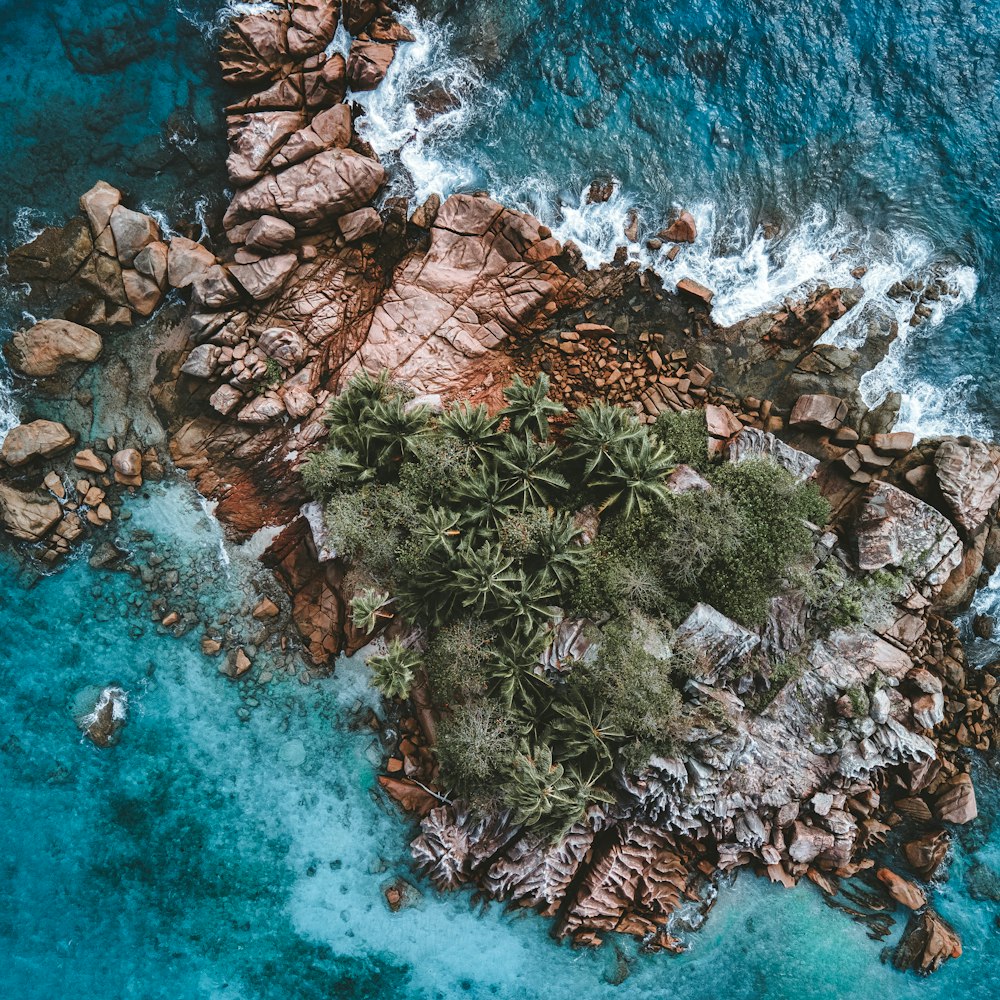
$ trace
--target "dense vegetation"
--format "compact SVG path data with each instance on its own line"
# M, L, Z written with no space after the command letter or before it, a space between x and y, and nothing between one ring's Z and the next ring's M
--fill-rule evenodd
M508 807L520 821L559 833L580 818L589 803L608 799L608 784L616 769L638 769L653 753L669 752L691 727L723 727L723 714L685 703L682 690L692 668L691 656L672 642L673 630L696 602L704 601L744 624L760 622L770 598L788 585L795 565L811 547L812 535L804 520L824 523L828 512L818 494L769 462L712 465L707 452L704 419L700 413L669 415L649 429L626 410L595 402L569 418L548 396L545 375L528 385L516 379L501 413L491 417L485 407L459 404L436 416L387 378L359 374L328 407L329 445L306 463L303 477L311 494L324 502L330 543L350 565L354 622L367 633L390 617L417 628L406 649L398 640L370 662L376 684L386 696L405 697L414 683L426 684L442 716L437 749L445 785L480 807ZM590 652L578 662L557 662L550 647L562 617L590 619ZM674 494L666 483L679 458L703 471L712 487ZM590 545L580 525L601 526ZM553 439L552 420L562 427L558 442Z

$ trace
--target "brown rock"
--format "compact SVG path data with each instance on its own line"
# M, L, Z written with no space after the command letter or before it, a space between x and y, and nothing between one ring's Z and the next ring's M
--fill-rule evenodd
M883 867L878 870L876 874L877 878L885 884L889 893L895 901L912 910L919 910L927 904L926 894L916 885L887 868Z
M430 229L434 224L439 210L441 206L441 197L437 194L431 194L422 205L415 209L410 220L413 225L423 229Z
M134 266L136 271L155 282L159 289L164 290L167 286L168 258L168 249L166 244L160 240L148 245L136 255Z
M176 624L180 621L180 617L179 613L175 611L171 611L161 619L161 626L170 627Z
M152 314L162 299L162 291L155 280L142 274L138 270L124 269L122 273L122 280L128 302L131 308L142 317L146 317Z
M382 221L377 211L370 206L344 215L338 221L338 227L345 242L352 243L380 231L382 227Z
M686 209L669 227L658 234L661 239L676 243L693 243L697 236L697 226L694 218Z
M407 812L414 813L421 817L426 816L438 803L435 797L409 779L390 777L386 775L379 775L378 780L385 791Z
M931 879L947 855L950 842L949 835L944 831L927 833L904 844L903 849L904 856L912 868L924 879Z
M955 930L933 910L929 909L923 913L912 917L894 953L893 962L898 969L911 969L925 975L935 971L947 960L962 956L962 944Z
M266 620L276 617L279 613L279 608L270 598L263 598L256 606L253 610L252 614L255 619L260 620Z
M982 524L1000 495L1000 453L979 441L945 439L934 454L934 463L939 487L951 512L960 526L971 534Z
M216 264L215 255L200 244L180 236L176 236L171 239L168 249L167 282L174 288L187 287Z
M331 148L345 148L349 146L353 135L353 128L350 108L345 104L338 104L333 107L325 110L316 115L307 127L300 129L291 135L271 160L271 165L274 170L279 170L291 164L301 162L318 153Z
M16 538L27 541L36 541L46 536L60 520L62 513L59 503L50 496L43 497L36 493L26 493L0 481L0 522L8 532Z
M385 172L381 164L347 149L330 149L289 167L274 176L267 176L237 193L225 214L224 223L227 230L267 215L279 216L301 230L320 229L331 220L363 206L371 199L384 182Z
M395 55L395 44L355 38L352 42L347 60L347 77L352 89L356 91L368 91L376 89L385 77Z
M789 421L789 426L817 427L832 431L838 430L847 414L847 403L838 397L824 394L807 394L799 397L794 406Z
M94 237L98 236L108 227L112 212L121 203L121 192L109 184L99 180L90 190L80 197L79 202L80 209L86 214Z
M12 366L21 372L32 377L42 377L55 374L64 365L75 362L93 362L102 351L102 339L97 333L87 327L66 320L48 319L36 324L28 330L14 333L8 353Z
M251 297L259 301L267 300L278 292L298 265L298 261L294 252L267 258L253 263L230 265L229 272Z
M204 636L201 641L200 648L204 655L211 656L217 655L223 646L219 641L209 636Z
M276 252L295 239L296 233L294 227L284 220L273 216L264 216L253 225L246 238L246 244L248 248L266 253Z
M892 432L872 435L871 444L877 451L887 455L898 456L906 455L913 448L914 440L914 434L910 432Z
M161 236L158 224L149 216L129 209L119 204L112 211L109 222L114 238L118 259L124 267L132 267L139 252L148 245L159 240Z
M709 404L705 408L706 427L710 436L721 439L727 439L741 432L743 428L742 424L726 406Z
M75 437L62 423L40 419L26 424L18 425L9 431L0 448L0 456L10 466L17 467L35 459L47 457L72 445L75 441Z
M978 813L974 788L970 775L961 772L950 780L939 793L934 803L934 811L938 819L944 822L962 824L970 822L976 818Z
M714 291L699 283L693 279L685 277L678 281L676 287L678 293L684 294L700 300L706 305L710 305L714 297Z

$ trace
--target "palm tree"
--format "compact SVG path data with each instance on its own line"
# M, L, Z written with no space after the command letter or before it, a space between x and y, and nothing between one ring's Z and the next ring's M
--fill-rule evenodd
M372 672L374 686L384 697L404 699L408 697L417 671L422 663L418 653L403 646L398 640L393 639L385 655L369 657L367 664Z
M364 449L361 453L372 467L379 468L391 467L413 453L416 441L428 424L431 410L425 406L408 406L403 398L397 396L373 403L365 413L358 428Z
M331 435L335 435L340 430L357 428L368 409L374 404L389 398L400 391L391 382L387 371L383 369L376 377L365 370L360 370L351 377L343 391L331 399L327 407L324 420L331 428Z
M579 480L586 483L595 473L606 472L611 468L614 458L625 448L637 443L646 433L645 429L630 411L598 401L576 410L573 424L567 429L565 436L569 446L565 453L565 461L578 471Z
M576 542L581 532L570 515L558 512L538 535L535 550L543 572L547 573L553 580L560 593L567 593L576 582L581 566L589 556L589 552Z
M500 417L490 417L487 407L483 404L473 407L467 400L451 407L438 418L437 425L442 432L456 439L464 445L470 454L482 460L489 452L499 444L501 436L498 432Z
M352 625L366 636L372 634L380 623L380 619L391 620L395 615L385 610L391 599L387 593L372 588L368 588L353 597L351 603Z
M578 758L586 762L595 773L603 774L611 769L613 760L613 748L626 740L627 736L615 722L611 710L592 692L583 690L570 682L564 690L563 697L553 700L552 710L554 715L549 727L548 738L559 747L563 756L568 759Z
M515 434L532 433L542 441L549 436L549 418L565 413L565 406L548 398L550 383L546 373L539 373L534 382L528 386L519 376L515 376L511 387L503 391L508 404L498 415L508 418L511 432Z
M413 539L425 558L449 558L454 550L456 541L462 534L460 527L460 514L441 507L430 507L422 513L412 532Z
M488 529L495 529L502 518L510 511L518 496L516 487L507 482L502 481L496 469L480 466L474 470L465 480L457 484L454 493L454 500L461 508L463 523Z
M562 764L554 761L551 748L545 745L533 746L524 743L515 755L510 780L506 787L508 804L513 811L517 821L527 826L535 826L551 815L554 811L562 812L566 807L575 805L577 797L577 785L566 773Z
M502 482L509 485L520 499L521 510L525 510L530 506L547 506L555 502L568 488L568 482L557 470L560 459L559 449L552 443L540 444L525 433L522 437L510 432L504 439L503 447L495 453L496 467Z
M665 484L665 479L673 469L672 458L663 446L645 434L638 441L620 449L613 459L611 468L595 477L594 485L607 491L608 495L600 507L601 512L615 506L626 519L636 510L655 500L664 500L668 495Z
M496 607L495 620L505 626L505 634L516 642L532 643L553 617L554 606L559 596L551 577L545 572L530 574L522 570L516 574L505 600Z
M451 586L457 604L475 616L482 616L488 611L493 612L499 607L506 607L513 598L515 587L519 581L511 558L504 554L499 544L493 543L474 548L469 542L464 542L457 551Z

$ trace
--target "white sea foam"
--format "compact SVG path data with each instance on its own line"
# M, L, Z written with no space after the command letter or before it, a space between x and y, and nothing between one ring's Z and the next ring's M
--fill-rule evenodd
M441 148L442 141L468 124L471 115L486 113L490 93L469 61L455 58L449 52L451 36L447 29L433 22L421 22L412 10L404 10L401 17L414 35L415 41L400 46L385 79L375 91L351 94L351 98L364 107L367 114L357 122L359 131L381 157L394 158L406 173L393 176L392 190L404 190L420 202L434 192L445 195L475 183L475 171L450 157ZM435 88L449 97L454 105L430 116L421 116L417 95Z

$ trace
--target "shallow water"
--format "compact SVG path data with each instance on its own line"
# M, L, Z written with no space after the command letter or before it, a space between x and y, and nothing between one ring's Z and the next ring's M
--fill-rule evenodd
M115 998L492 998L667 997L688 1000L740 998L1000 997L1000 907L992 896L1000 873L1000 780L985 762L979 768L980 819L959 837L948 881L935 889L936 904L963 936L966 954L926 983L882 963L883 943L826 904L812 885L787 892L745 875L723 890L709 920L683 956L638 956L631 941L579 953L550 939L550 924L531 914L475 907L468 894L438 895L412 873L405 848L410 826L373 790L382 748L358 718L374 700L360 662L344 662L333 678L302 683L263 648L253 668L275 674L268 684L228 682L199 650L200 628L177 640L159 633L138 578L88 569L85 550L58 574L41 578L0 554L0 883L6 905L0 919L0 994L30 1000L87 992ZM995 283L995 165L995 9L966 4L846 5L805 15L787 3L621 4L552 3L452 4L453 39L422 28L383 92L368 97L371 135L410 171L420 192L483 186L534 208L601 258L617 239L628 208L636 202L653 228L675 202L695 206L707 238L688 266L706 269L733 316L829 268L828 250L852 239L873 262L872 299L893 274L938 263L965 278L965 303L910 340L922 354L900 358L900 378L927 381L926 405L953 421L994 418L981 390L968 388L963 412L942 391L962 372L985 384L997 359L986 321ZM9 244L43 221L60 220L97 176L118 183L177 227L221 199L220 92L211 47L216 14L212 0L143 0L133 4L39 6L4 2L4 103L0 116L1 242ZM232 549L187 485L165 484L128 504L133 519L113 529L140 559L154 549L213 585L200 593L203 621L249 605L257 544ZM115 681L129 692L130 717L119 746L101 752L82 739L71 717L80 690ZM413 82L442 76L468 103L428 128L405 98ZM615 175L620 189L607 206L580 210L580 192L595 174ZM381 892L397 876L413 885L412 905L391 915ZM780 221L786 234L777 248L752 235L760 221ZM0 435L19 407L0 386ZM8 313L16 318L17 295L6 289ZM1000 584L980 601L1000 602Z

